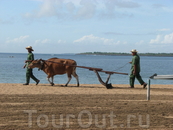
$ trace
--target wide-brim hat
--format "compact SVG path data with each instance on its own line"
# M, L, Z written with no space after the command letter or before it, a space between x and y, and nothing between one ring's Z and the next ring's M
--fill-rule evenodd
M31 49L29 50L34 51L32 48L32 46L28 46L28 47L25 48L27 49Z
M136 53L139 52L135 49L132 49L131 51L132 53Z

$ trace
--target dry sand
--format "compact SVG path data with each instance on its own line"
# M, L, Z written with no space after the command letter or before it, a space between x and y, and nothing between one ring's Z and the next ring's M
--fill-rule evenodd
M31 84L27 86L23 86L22 84L11 84L13 83L6 84L2 83L0 86L0 99L1 103L0 112L1 110L0 119L0 129L102 129L149 129L173 129L173 85L151 85L151 100L147 102L147 89L143 89L140 85L136 85L134 89L128 88L128 85L123 85L113 84L113 89L106 89L103 85L97 84L83 84L78 87L74 85L70 85L67 87L63 87L59 85L51 86L48 84L40 84L36 86L35 84Z

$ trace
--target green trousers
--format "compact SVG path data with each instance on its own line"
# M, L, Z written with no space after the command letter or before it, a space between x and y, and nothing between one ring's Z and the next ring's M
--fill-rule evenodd
M135 76L132 72L130 75L130 81L129 79L130 83L130 86L133 87L134 87L135 78L137 78L137 79L142 86L144 83L144 82L141 77L139 73L138 72Z
M26 83L29 84L30 80L31 77L35 82L39 80L33 75L32 69L27 68L26 71Z

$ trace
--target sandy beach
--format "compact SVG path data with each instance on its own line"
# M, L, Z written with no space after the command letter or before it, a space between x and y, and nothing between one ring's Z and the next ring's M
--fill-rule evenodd
M128 88L129 85L119 84L113 84L113 89L106 89L103 85L99 84L81 84L79 88L72 84L67 87L63 87L60 85L51 86L48 84L40 84L36 86L35 84L31 84L27 86L23 86L22 84L4 83L0 83L0 95L1 105L0 109L1 113L0 118L0 129L101 129L124 129L128 128L135 129L173 129L173 85L160 85L151 84L151 100L147 102L147 89L143 89L140 85L135 85L135 89Z

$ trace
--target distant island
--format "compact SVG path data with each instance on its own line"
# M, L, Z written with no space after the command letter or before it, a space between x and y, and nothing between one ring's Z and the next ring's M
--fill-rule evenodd
M131 53L122 53L118 52L120 53L114 52L85 52L83 53L77 53L77 55L104 55L119 56L131 56ZM173 53L137 53L141 56L162 56L165 57L163 56L168 57L173 57Z

